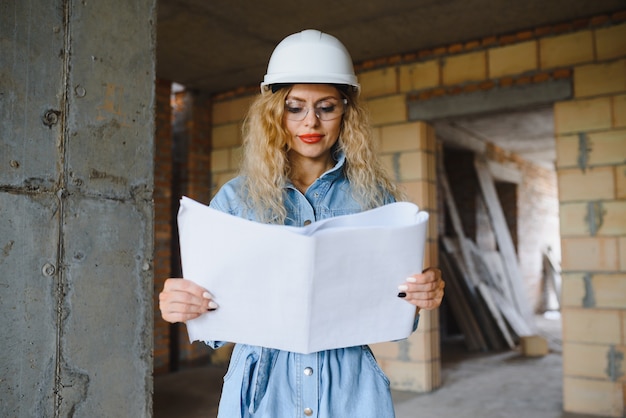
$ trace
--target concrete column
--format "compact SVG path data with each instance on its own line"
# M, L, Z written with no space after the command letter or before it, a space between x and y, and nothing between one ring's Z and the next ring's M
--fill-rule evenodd
M7 0L0 5L0 125L0 312L4 325L0 330L0 417L80 417L111 416L146 417L151 415L152 369L152 222L155 51L155 0L90 2L66 0Z

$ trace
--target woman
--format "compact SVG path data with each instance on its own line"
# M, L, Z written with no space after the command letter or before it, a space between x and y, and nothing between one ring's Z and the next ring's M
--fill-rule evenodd
M360 212L401 199L401 194L383 170L374 152L366 115L358 100L359 88L348 51L336 38L318 31L308 30L287 37L274 49L259 96L251 106L244 125L244 157L240 175L225 185L211 202L211 207L234 215L261 222L301 226L330 217ZM274 418L308 416L328 418L335 417L385 418L394 416L388 380L377 364L367 346L348 347L309 354L301 354L266 348L236 344L224 382L219 410L219 417L259 417ZM186 321L220 308L209 292L190 281L182 279L168 279L160 296L160 306L163 318L170 322ZM436 309L442 301L444 284L439 270L430 268L420 274L415 274L399 285L399 296L416 307L416 327L420 309ZM209 346L220 347L224 342L208 341ZM263 301L259 301L259 314L262 314Z

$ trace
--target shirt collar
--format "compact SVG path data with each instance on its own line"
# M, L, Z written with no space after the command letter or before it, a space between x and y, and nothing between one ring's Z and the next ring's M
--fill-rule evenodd
M344 151L337 151L333 154L336 159L336 164L332 168L325 172L319 177L319 181L327 181L332 182L343 174L343 168L345 164L346 157ZM290 188L296 188L289 179L285 187Z

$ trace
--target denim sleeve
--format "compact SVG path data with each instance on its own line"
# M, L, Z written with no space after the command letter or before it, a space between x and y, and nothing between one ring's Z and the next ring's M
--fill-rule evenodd
M208 340L210 341L205 341L205 344L209 346L210 348L215 349L219 348L227 344L228 344L228 342L222 341L214 341Z
M416 314L415 317L414 321L413 328L412 332L415 332L417 330L419 322L420 314Z

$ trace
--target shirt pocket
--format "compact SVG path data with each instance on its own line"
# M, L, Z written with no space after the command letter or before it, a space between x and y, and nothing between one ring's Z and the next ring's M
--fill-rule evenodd
M365 363L371 368L371 370L381 377L386 385L390 387L390 382L388 378L383 371L377 362L369 346L362 346L363 351L363 355L366 359Z

